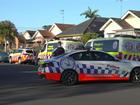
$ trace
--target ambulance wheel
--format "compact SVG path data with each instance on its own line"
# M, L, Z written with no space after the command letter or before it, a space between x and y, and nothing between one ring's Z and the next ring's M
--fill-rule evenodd
M74 85L78 82L78 77L77 73L73 70L66 70L62 73L61 80L62 84L69 86Z
M21 64L21 58L18 59L18 64Z
M130 81L133 83L140 83L140 68L137 68L133 70L130 75Z

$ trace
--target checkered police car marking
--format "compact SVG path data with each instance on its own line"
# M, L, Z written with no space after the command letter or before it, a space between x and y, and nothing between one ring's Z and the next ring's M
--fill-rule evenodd
M68 57L65 57L60 60L60 65L62 69L73 69L75 66L75 62L72 58Z
M102 74L103 75L108 75L109 74L110 75L115 74L120 76L121 77L129 77L129 73L125 71L120 70L117 68L113 68L115 69L110 68L107 66L101 66L103 67L99 66L93 65L80 64L76 64L74 68L70 68L75 70L80 74L85 74L98 75ZM62 73L64 69L62 68L61 67L59 63L60 62L53 62L54 66L52 67L47 67L45 68L45 72L54 73Z

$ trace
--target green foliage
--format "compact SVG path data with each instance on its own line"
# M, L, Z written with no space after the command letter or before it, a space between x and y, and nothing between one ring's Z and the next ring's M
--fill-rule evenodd
M41 27L44 29L50 30L48 29L52 26L50 25L45 25Z
M6 20L4 21L0 21L0 38L2 43L5 39L8 40L13 40L14 38L17 34L17 30L15 26L11 21Z
M83 35L82 35L81 39L84 44L88 41L88 40L97 38L97 34L95 33L87 33Z
M89 9L84 12L80 14L81 16L84 15L86 17L84 18L88 18L99 17L101 16L97 14L98 10L95 10L91 11L93 10L89 7L87 8Z

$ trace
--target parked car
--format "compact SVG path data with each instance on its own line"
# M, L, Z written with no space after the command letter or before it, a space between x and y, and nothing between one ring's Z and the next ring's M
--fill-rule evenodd
M12 63L19 63L17 64L26 63L34 63L35 56L34 53L33 49L27 48L23 49L12 50L9 55L9 62Z
M133 82L140 82L140 62L136 61L125 61L119 60L111 55L101 51L90 50L92 51L86 50L78 50L80 51L76 51L64 54L59 56L53 57L51 59L47 60L40 61L38 69L38 75L45 78L45 79L50 80L61 81L63 84L68 85L73 85L77 83L77 82L86 81L108 80L129 80Z
M6 62L10 61L8 59L8 53L4 52L0 52L0 62L8 63Z

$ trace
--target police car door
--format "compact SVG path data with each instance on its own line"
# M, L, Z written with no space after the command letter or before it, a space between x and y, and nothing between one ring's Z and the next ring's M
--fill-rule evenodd
M93 59L92 63L94 64L94 68L96 68L92 71L94 71L93 74L96 75L97 73L97 76L104 77L106 78L107 76L108 79L113 77L114 78L118 77L116 78L118 78L127 76L128 72L128 70L126 69L129 65L128 64L124 62L120 62L120 61L116 59L112 56L106 53L97 51L93 51L92 53L91 51Z
M105 62L97 61L94 53L95 52L89 51L82 51L84 52L79 52L75 54L72 56L75 61L76 59L77 68L76 69L79 73L83 74L87 74L93 76L100 76L102 72L102 69L105 68L107 64L103 63Z

